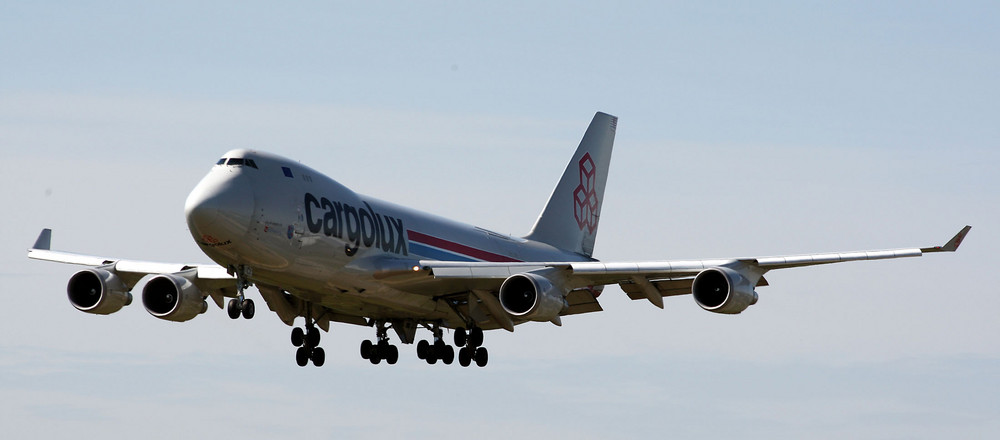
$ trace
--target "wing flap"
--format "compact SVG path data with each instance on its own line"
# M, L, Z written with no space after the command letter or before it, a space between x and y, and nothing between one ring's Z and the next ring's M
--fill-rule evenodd
M594 293L591 289L577 289L569 292L566 298L569 307L567 311L561 314L564 316L569 315L603 311Z
M686 278L684 279L675 279L650 281L651 284L662 297L682 295L691 293L691 286L694 278ZM647 295L643 290L640 284L633 281L619 283L619 285L629 298L635 300L648 299Z

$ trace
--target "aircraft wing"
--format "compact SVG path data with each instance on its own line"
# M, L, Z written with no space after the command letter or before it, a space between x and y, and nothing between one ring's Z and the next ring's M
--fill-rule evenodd
M236 297L236 279L221 266L210 264L188 264L153 262L112 258L51 250L51 229L43 229L32 248L28 250L28 257L33 259L100 268L114 272L130 289L142 278L147 275L170 274L181 274L197 286L201 291L209 294L220 308L224 297Z
M663 308L662 297L692 293L692 285L696 277L706 270L723 268L726 272L738 274L751 283L750 288L768 285L762 275L771 270L854 261L918 257L926 253L955 252L971 228L967 225L944 245L928 247L844 252L783 256L703 260L636 262L599 262L493 263L422 261L414 268L456 288L481 289L496 291L507 278L514 274L546 270L550 276L572 291L600 285L619 284L631 299L647 299L658 307ZM573 314L574 303L570 302L570 310L567 314Z

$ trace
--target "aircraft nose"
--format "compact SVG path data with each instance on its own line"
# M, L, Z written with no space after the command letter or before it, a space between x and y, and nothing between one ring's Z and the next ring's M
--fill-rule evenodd
M248 232L254 207L254 195L246 177L239 173L224 171L212 171L190 193L185 204L185 213L190 232L199 245L220 246L227 242L241 237Z

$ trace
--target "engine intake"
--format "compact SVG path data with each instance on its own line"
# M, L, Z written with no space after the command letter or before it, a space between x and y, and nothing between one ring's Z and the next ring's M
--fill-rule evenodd
M88 268L78 272L70 278L67 288L68 299L76 309L87 313L107 315L116 312L132 302L132 296L124 282L114 273L107 270L95 268Z
M708 311L725 314L737 314L756 303L758 298L753 285L745 276L735 270L723 267L716 267L703 270L695 278L692 284L692 294L699 306Z
M162 274L154 277L147 282L142 292L143 305L150 314L158 318L178 322L187 321L206 311L208 306L201 291L187 278L173 274Z
M568 306L563 294L549 279L539 274L530 272L513 275L507 278L501 286L499 293L499 301L506 312L513 316L536 321L551 321L557 318Z

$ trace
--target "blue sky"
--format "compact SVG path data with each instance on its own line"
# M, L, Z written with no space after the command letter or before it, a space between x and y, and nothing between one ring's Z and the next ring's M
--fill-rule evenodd
M109 438L239 435L248 438L300 435L345 438L373 436L523 438L671 435L682 439L731 435L753 438L905 438L984 437L1000 430L999 294L993 276L998 234L1000 53L999 8L990 2L842 2L702 3L510 2L349 3L175 2L152 6L118 2L0 4L0 196L8 214L2 234L0 285L8 298L0 316L0 422L15 437L52 438L97 431ZM80 314L65 301L65 284L75 268L26 260L24 251L42 227L55 228L54 244L61 249L127 258L181 262L207 262L190 239L181 213L185 196L224 151L250 146L298 159L361 192L504 232L526 233L596 110L621 117L595 256L609 260L733 257L941 244L966 223L975 227L958 254L772 272L758 304L735 318L703 312L687 297L669 298L663 311L609 288L601 298L606 312L564 319L564 327L536 323L486 335L492 359L487 369L427 366L404 347L396 367L372 366L357 356L357 345L371 330L341 325L323 337L329 363L321 369L295 367L287 327L266 312L251 321L231 321L218 309L185 324L158 321L135 305L109 317Z

